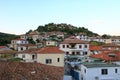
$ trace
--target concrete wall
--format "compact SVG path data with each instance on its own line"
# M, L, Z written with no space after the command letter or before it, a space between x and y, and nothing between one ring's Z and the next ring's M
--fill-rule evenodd
M52 59L52 63L51 64L47 64L47 65L59 66L63 67L64 65L64 54L53 54L47 53L49 54L37 54L37 62L39 62L43 64L46 64L46 58L47 59ZM60 58L60 62L57 61L58 58Z

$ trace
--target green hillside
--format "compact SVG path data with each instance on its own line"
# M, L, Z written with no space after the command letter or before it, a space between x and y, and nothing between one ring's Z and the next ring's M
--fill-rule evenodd
M64 23L58 24L51 23L47 24L43 26L38 26L37 31L42 32L44 31L45 32L58 31L65 32L69 35L71 35L82 32L87 33L88 36L97 36L98 34L88 30L87 28L83 27L78 27L68 24Z
M19 36L11 34L5 33L0 32L0 47L2 45L3 46L8 44L11 43L11 40L16 38L19 37Z

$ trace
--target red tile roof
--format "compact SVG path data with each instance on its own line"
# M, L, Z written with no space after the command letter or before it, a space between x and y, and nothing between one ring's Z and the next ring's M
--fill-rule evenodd
M2 50L1 52L0 50L0 54L4 54L13 53L16 51L10 50Z
M116 61L120 60L120 52L116 51L112 51L114 52L107 52L96 54L92 54L91 57L92 57L104 60L109 61ZM109 56L111 55L114 55L114 57Z
M65 68L61 67L50 66L38 63L30 63L14 62L10 61L6 62L4 61L0 61L0 80L48 80L46 79L51 80L63 80L64 70L64 69Z
M32 53L36 53L38 49L39 50L41 49L36 48L32 48L21 52L18 53L27 53L31 54Z
M32 46L37 46L34 44L21 44L18 46L27 46L25 47Z
M63 53L64 55L64 51L60 50L59 47L49 46L50 47L46 47L39 49L41 50L36 51L39 53L56 53L54 54L59 53Z
M12 53L16 52L14 51L13 50L8 48L5 46L0 46L0 54Z
M69 44L73 43L82 44L88 44L90 42L86 41L80 40L73 36L71 36L71 37L66 39L62 42L60 43L63 44Z
M5 46L0 46L0 49L7 47Z
M89 48L91 50L97 50L98 51L102 50L102 46L90 45Z

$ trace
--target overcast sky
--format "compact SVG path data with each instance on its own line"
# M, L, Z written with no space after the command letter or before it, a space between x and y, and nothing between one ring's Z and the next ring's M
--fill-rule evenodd
M0 32L10 33L15 34L23 34L30 30L31 29L35 30L39 25L44 25L52 22L55 23L65 23L70 24L75 26L88 28L88 29L101 35L104 34L116 35L120 35L120 0L0 0Z

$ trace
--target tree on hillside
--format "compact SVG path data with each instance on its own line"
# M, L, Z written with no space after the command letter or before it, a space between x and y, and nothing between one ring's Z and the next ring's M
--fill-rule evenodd
M27 32L25 33L28 34L34 30L32 30L31 29Z
M6 45L11 43L11 39L12 40L16 38L20 38L18 37L20 36L11 34L3 33L0 32L0 45L4 46L8 46Z
M83 27L79 27L73 26L69 24L63 23L59 24L49 23L50 24L46 24L43 26L38 26L37 31L42 32L47 32L56 31L65 32L69 35L73 35L77 33L83 32L87 33L88 36L98 36L98 34L94 33L93 32L88 30L87 28Z
M104 35L103 33L102 38L107 39L108 39L112 36L105 34Z
M31 38L27 38L27 41L32 44L35 44L35 41Z

